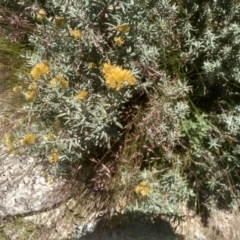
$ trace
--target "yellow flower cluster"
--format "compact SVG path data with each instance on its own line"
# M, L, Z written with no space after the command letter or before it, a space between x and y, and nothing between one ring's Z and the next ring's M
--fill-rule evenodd
M65 24L64 19L63 17L56 17L55 20L55 26L58 28L63 28Z
M22 88L22 86L16 86L13 88L13 92L16 93L16 94L21 92Z
M11 139L11 134L9 133L5 133L4 137L5 139L5 143L7 147L8 152L9 151L13 150L13 143Z
M31 100L35 98L36 96L36 91L34 90L29 90L31 91L27 91L25 94L26 101L27 100Z
M124 42L121 37L115 37L114 39L114 43L118 46L122 46L124 43Z
M58 151L60 151L56 148L53 148L51 152L51 155L49 159L50 163L55 163L59 161L59 156Z
M121 24L117 26L116 29L118 32L127 33L129 32L130 28L128 25L121 25Z
M44 63L38 63L40 64L36 64L33 68L30 73L31 75L34 79L38 79L44 74L50 73L49 72L49 67Z
M138 194L142 194L140 195L145 196L148 195L151 191L152 190L148 187L148 183L146 181L142 181L136 188L135 186L135 192Z
M21 145L31 145L35 143L36 137L34 134L30 133L29 133L25 135L21 141L20 139Z
M43 20L44 16L45 18L46 12L42 9L41 8L38 12L36 18L38 18L36 19L40 21Z
M67 80L64 79L66 78L62 77L64 76L58 75L50 81L50 84L53 86L58 86L60 88L67 88L69 84Z
M33 83L29 85L28 88L30 90L36 90L37 88L37 84Z
M91 62L88 64L88 68L91 69L96 67L96 64L94 62Z
M80 91L76 97L78 100L83 100L88 94L88 92L84 90Z
M79 39L82 37L81 31L77 29L72 30L70 32L71 36L78 40Z
M102 68L101 71L106 81L106 82L109 86L117 91L118 91L122 88L123 84L123 83L127 83L129 85L135 85L136 83L136 79L135 79L130 71L122 68L118 66L114 66L109 63L105 63Z

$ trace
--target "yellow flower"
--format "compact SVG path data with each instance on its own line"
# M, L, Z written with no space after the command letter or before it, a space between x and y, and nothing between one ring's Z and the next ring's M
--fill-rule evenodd
M56 17L55 20L55 26L58 28L63 28L65 24L64 22L64 18L62 17Z
M51 152L50 160L49 158L50 163L55 163L59 161L58 149L57 148L53 148Z
M129 85L135 85L136 83L136 79L135 79L130 71L122 68L118 66L114 66L109 63L105 63L102 68L101 71L106 81L106 83L112 88L117 90L115 91L119 91L122 87L123 83L127 83Z
M44 9L40 9L38 12L38 14L45 15L46 15L46 13Z
M96 64L94 62L91 62L88 64L88 68L91 69L96 67Z
M64 76L58 75L50 81L50 84L53 86L58 86L60 88L67 88L69 84L67 80L64 79L66 78L62 77Z
M13 143L11 139L11 134L10 133L6 133L4 134L5 142L6 146L8 151L14 150L13 149Z
M122 46L124 43L124 42L121 37L115 37L114 39L114 43L118 46Z
M49 176L48 178L47 176L47 182L49 185L53 184L53 177Z
M14 94L15 93L17 93L21 92L22 88L22 86L15 86L13 89Z
M84 90L82 91L80 91L76 97L78 100L83 100L88 94L88 92Z
M31 71L30 75L31 73L31 75L34 79L38 79L44 74L50 73L49 72L49 67L44 63L38 63L40 64L36 64Z
M72 30L70 32L71 36L78 40L79 39L82 37L81 31L77 29Z
M29 85L28 88L30 90L36 90L37 88L37 84L33 83Z
M32 91L27 91L25 94L26 101L27 100L31 100L35 98L36 96L36 91L34 90L30 90Z
M36 137L34 134L30 133L28 134L26 134L23 138L21 141L20 139L21 145L31 145L35 143Z
M43 20L44 16L45 15L37 14L36 19L40 21Z
M138 194L142 194L140 195L145 196L148 195L151 191L152 190L148 187L148 183L146 181L142 181L136 188L135 186L135 192Z
M43 9L40 9L38 12L36 17L38 21L39 20L40 21L45 17L46 13Z
M130 28L128 25L121 25L121 24L117 26L116 29L116 30L120 32L125 33L129 32Z

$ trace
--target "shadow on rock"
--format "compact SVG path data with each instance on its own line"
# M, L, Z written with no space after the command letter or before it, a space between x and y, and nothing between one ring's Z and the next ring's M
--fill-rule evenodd
M156 216L149 214L145 214L137 212L130 212L132 213L120 214L116 215L108 219L104 218L99 221L95 228L93 232L89 233L77 239L82 240L151 240L157 240L161 239L166 240L177 240L184 239L182 236L175 234L171 226L167 221L162 219L160 216Z

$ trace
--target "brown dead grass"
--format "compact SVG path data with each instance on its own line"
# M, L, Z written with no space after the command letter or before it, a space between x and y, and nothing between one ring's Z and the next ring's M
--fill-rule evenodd
M28 17L30 14L26 12L26 8L25 10L23 6L21 7L19 4L19 9L15 11L13 11L8 8L4 6L3 7L0 0L0 31L2 35L8 36L8 38L12 41L20 43L26 43L27 39L27 35L31 32L33 28L33 24L30 23ZM28 10L31 11L31 9Z
M14 120L18 119L23 113L22 108L23 102L24 104L24 99L23 95L19 94L15 94L12 90L14 86L21 84L21 82L17 76L17 74L21 69L23 67L24 61L19 55L25 50L24 45L12 41L4 35L0 33L0 94L0 106L1 104L0 113L0 138L2 139L4 133L9 131L12 128Z

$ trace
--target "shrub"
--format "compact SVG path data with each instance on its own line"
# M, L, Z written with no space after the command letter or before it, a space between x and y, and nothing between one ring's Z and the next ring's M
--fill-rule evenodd
M151 200L148 210L155 210L167 203L166 211L175 212L177 203L199 197L210 200L209 195L218 201L233 199L240 193L237 183L239 176L239 148L237 138L239 134L238 108L236 102L239 92L239 4L235 1L167 1L163 0L153 1L88 1L59 0L46 2L43 9L39 8L33 13L37 22L34 32L29 39L35 51L27 53L26 57L32 69L27 76L23 74L24 85L22 91L27 101L25 109L28 113L28 119L24 120L22 125L18 125L7 139L8 145L20 149L22 154L34 154L52 166L54 170L63 171L69 163L84 162L91 158L97 158L100 149L110 149L112 144L119 140L125 126L124 116L132 105L142 97L148 107L140 109L141 117L137 119L132 130L139 138L135 144L138 152L129 152L128 160L133 156L141 157L138 173L131 174L129 167L126 176L132 175L133 183L128 182L135 199L140 190L134 192L134 188L141 189L148 183L147 192L140 200ZM117 175L121 180L112 184L123 185L125 173L121 172ZM144 167L148 168L145 173L141 172ZM21 91L19 85L14 91ZM140 185L143 180L145 185Z
M135 65L134 61L140 57L136 55L141 51L135 52L133 48L133 39L136 43L142 40L135 38L137 20L132 13L141 10L134 9L134 5L122 3L117 7L116 12L97 2L89 3L79 3L72 1L69 5L65 2L53 2L54 18L50 17L46 11L46 15L36 26L36 30L29 40L34 47L34 52L27 52L27 58L32 69L27 77L23 75L26 87L21 90L28 102L24 109L29 112L28 127L24 125L15 127L17 129L13 134L15 148L19 148L22 144L18 139L22 139L25 135L34 134L36 143L22 150L22 153L27 154L33 153L46 161L53 161L52 150L58 149L54 162L58 161L59 165L69 162L82 161L95 154L100 147L109 148L112 142L118 138L122 128L122 111L124 111L125 105L141 86L140 70ZM69 12L64 10L65 6L69 6ZM58 19L63 23L59 25ZM14 90L19 90L19 85Z

